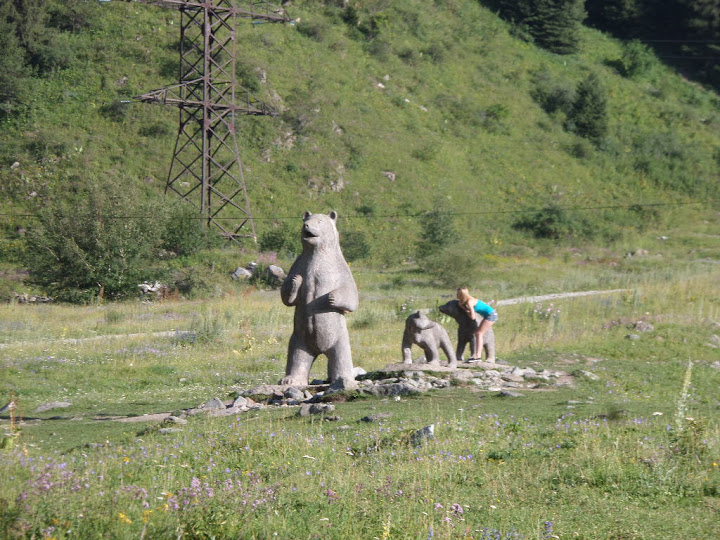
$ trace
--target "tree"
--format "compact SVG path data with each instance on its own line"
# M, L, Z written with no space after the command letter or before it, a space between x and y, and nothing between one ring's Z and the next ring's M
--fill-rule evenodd
M607 93L599 78L595 73L591 73L578 84L574 103L569 112L566 127L579 135L592 141L597 144L603 140L607 134L608 130Z
M532 3L533 7L531 15L525 21L529 26L531 34L538 45L552 52L559 54L571 54L577 52L580 40L579 30L586 15L583 0L539 0Z
M25 66L24 59L24 54L16 35L16 24L8 18L9 4L0 5L0 51L3 51L0 55L0 118L10 115L22 101L23 90L28 71Z
M458 239L458 234L454 225L452 215L443 211L438 207L426 213L422 222L422 227L421 238L417 245L417 255L420 260L424 259L434 254L455 243Z
M584 0L499 0L497 7L501 16L515 23L515 25L527 31L535 42L540 46L558 54L570 54L577 52L580 40L579 32L586 13L584 7Z

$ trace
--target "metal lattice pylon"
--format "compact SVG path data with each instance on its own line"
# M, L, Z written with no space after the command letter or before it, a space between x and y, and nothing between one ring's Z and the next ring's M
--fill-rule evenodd
M254 98L236 83L236 18L245 18L266 22L292 22L281 8L265 2L247 1L240 8L234 0L183 1L179 0L136 0L143 3L178 9L181 13L180 40L180 72L178 84L147 93L137 97L141 101L179 106L180 123L165 191L172 191L198 208L206 222L219 228L227 238L256 237L236 135L235 118L237 114L258 115L276 115L273 108Z

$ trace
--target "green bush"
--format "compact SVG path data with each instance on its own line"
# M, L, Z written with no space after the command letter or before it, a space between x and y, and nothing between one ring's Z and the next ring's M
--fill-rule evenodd
M176 255L184 256L196 254L202 249L218 247L223 239L215 229L209 229L205 224L198 210L186 202L179 200L170 201L166 199L165 215L161 246L165 250Z
M566 114L571 110L575 99L575 88L567 82L555 79L549 72L544 69L534 73L532 80L533 86L531 95L544 111L551 115L560 112Z
M519 219L513 225L514 229L531 233L537 239L559 239L573 237L584 237L591 236L591 228L585 219L576 212L569 211L557 205L549 205L541 209Z
M153 218L153 210L146 204L138 203L138 194L124 184L102 183L87 185L70 198L49 201L48 205L39 212L37 220L26 236L26 248L24 252L24 262L30 273L29 281L41 287L56 299L77 303L86 303L98 297L117 299L136 294L138 283L152 278L151 262L160 239L161 228Z
M367 240L365 233L361 231L346 231L341 234L341 245L344 257L349 263L361 259L365 259L369 257L371 253L371 247Z
M622 75L629 78L642 76L650 72L655 65L657 65L657 60L650 48L637 40L634 40L627 43L624 47L623 53L617 64Z
M285 222L277 225L273 228L261 233L258 243L261 251L271 251L291 258L299 254L302 249L299 232L296 228L288 226Z

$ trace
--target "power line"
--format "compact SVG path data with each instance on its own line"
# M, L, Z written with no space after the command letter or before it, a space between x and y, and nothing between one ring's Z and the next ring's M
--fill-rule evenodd
M659 203L632 203L620 205L580 206L564 206L556 205L552 208L570 211L593 211L653 207L686 206L720 202L720 199L709 199L701 201L694 201ZM538 207L534 208L509 210L495 210L460 212L455 211L439 212L439 214L455 217L491 215L531 213L541 211L547 207ZM395 214L358 214L348 215L342 217L357 219L386 219L419 218L425 217L428 211L420 211L415 213ZM162 219L155 215L104 215L101 219L114 220L131 220L135 219L156 220ZM0 217L29 218L39 218L39 213L0 213ZM301 216L271 216L267 217L256 217L253 219L266 221L281 220L292 220L301 219ZM206 218L202 216L186 218L202 220ZM60 215L61 219L68 216ZM222 219L235 219L233 218L218 218Z

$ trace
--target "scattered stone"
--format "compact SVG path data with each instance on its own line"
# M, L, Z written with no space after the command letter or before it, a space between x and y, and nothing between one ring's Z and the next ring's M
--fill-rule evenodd
M406 382L398 382L400 383L384 384L379 384L367 389L361 389L362 392L379 397L390 397L408 395L415 395L421 392Z
M246 268L241 267L237 267L231 274L231 279L236 280L246 279L250 279L254 275L251 271Z
M596 381L600 380L600 377L593 373L589 371L585 370L577 370L572 373L573 376L577 377L581 377L589 380Z
M640 339L640 336L637 334L629 334L625 336L625 340L626 339L633 341L636 341Z
M295 387L291 387L286 389L283 394L285 398L288 398L300 402L305 401L306 397L304 392Z
M331 393L354 390L358 388L358 385L354 378L337 378L329 387L326 394Z
M413 446L419 446L430 440L435 438L434 431L435 427L434 423L416 431L411 434L410 441Z
M314 415L327 415L327 414L335 411L335 407L333 404L321 403L315 403L309 404L304 402L300 407L298 415L302 417L308 417Z
M56 402L51 402L39 405L35 410L35 412L43 412L54 409L71 407L69 406L73 405L69 402L54 401Z
M499 397L508 398L506 397L515 398L520 398L525 397L525 395L521 393L509 390L503 390L498 393Z
M280 287L287 276L285 272L281 267L274 265L269 265L266 270L266 275L267 283L274 287Z
M654 326L651 324L641 320L642 321L637 321L633 326L633 328L639 332L649 332L654 330Z
M388 418L392 416L392 413L388 412L378 413L366 416L360 419L360 421L370 423L377 422Z
M366 370L360 367L356 366L353 369L353 378L356 379L363 376L367 374Z
M164 435L176 433L181 433L182 431L181 429L177 428L169 427L165 427L167 428L162 428L158 429L158 433Z
M163 424L173 425L183 425L187 424L187 420L184 418L172 415L169 416L163 420Z
M213 398L201 405L199 408L207 410L212 410L225 409L226 407L224 403L218 398Z
M242 410L250 407L250 402L253 401L248 398L241 396L239 396L233 401L232 408Z

